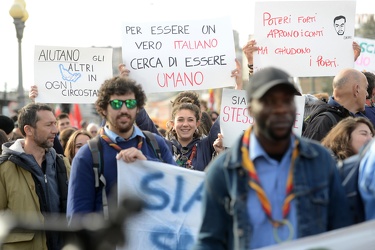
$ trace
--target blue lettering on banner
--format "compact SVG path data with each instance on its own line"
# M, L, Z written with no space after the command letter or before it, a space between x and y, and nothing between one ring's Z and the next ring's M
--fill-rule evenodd
M175 213L179 212L181 202L182 198L182 193L184 182L182 177L181 176L177 176L176 178L177 184L175 195L174 203L172 208L172 212Z
M170 201L170 199L167 193L160 189L154 188L148 185L152 182L152 181L162 179L164 178L164 174L162 172L158 172L150 175L148 175L142 178L140 185L141 190L145 193L150 195L159 196L161 200L161 204L151 204L146 201L145 202L145 209L156 210L162 210L167 207Z
M155 204L149 201L152 199L144 199L145 205L145 209L156 210L164 210L171 202L171 211L175 214L181 211L181 206L184 213L188 212L193 206L196 201L201 201L202 197L203 185L203 181L197 188L189 199L183 199L187 197L182 196L184 194L186 179L182 176L176 176L176 190L170 190L169 189L170 193L174 193L174 197L170 197L168 193L157 185L151 185L154 183L162 180L165 176L163 172L157 172L145 176L141 179L140 186L141 191L146 195L157 197L158 202L159 203ZM185 204L182 201L187 200ZM170 199L174 199L172 203Z
M203 186L203 182L202 182L195 192L194 192L192 196L188 201L183 208L184 213L185 212L188 212L192 207L195 201L201 201L202 197Z
M153 228L150 237L151 242L157 249L168 250L182 250L191 249L194 243L194 239L189 229L184 227L178 230L179 236L177 239L177 233L173 229L166 226L160 226Z

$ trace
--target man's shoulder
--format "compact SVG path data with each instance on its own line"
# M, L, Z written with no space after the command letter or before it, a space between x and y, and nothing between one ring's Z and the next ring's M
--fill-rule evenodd
M310 157L321 157L322 155L332 158L330 151L322 145L321 144L321 143L315 140L304 137L299 137L300 143L300 153L303 155Z

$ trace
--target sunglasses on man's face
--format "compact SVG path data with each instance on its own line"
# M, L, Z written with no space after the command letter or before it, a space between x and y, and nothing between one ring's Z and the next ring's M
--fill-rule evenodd
M125 104L126 108L129 109L133 109L137 107L137 101L134 99L120 100L117 99L109 101L109 103L114 110L118 110L122 108L123 104Z

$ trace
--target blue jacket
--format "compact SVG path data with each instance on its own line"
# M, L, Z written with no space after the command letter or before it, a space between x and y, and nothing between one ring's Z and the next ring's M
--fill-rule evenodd
M375 126L375 107L371 106L367 106L366 104L365 109L365 111L364 112L360 112L356 113L356 116L362 117L366 117L367 118L371 121L374 126Z
M202 204L203 208L202 213L203 219L197 242L194 249L237 249L250 249L250 240L253 228L249 222L247 203L247 195L250 188L248 184L249 179L248 174L242 166L241 139L233 147L220 154L208 165L208 172L206 176ZM352 224L348 212L348 207L346 199L334 161L329 152L319 144L307 139L300 138L299 155L295 161L294 180L294 191L298 225L297 238L313 235ZM269 236L272 237L272 231Z
M102 191L95 188L95 177L93 169L93 162L91 152L87 143L79 150L73 159L72 164L68 189L67 216L71 222L74 215L102 211ZM106 180L106 191L108 199L111 199L111 194L116 193L114 189L117 182L117 161L115 157L118 152L100 137L102 149L102 154L105 161L104 164L104 176ZM165 161L165 163L176 165L176 164L170 151L164 140L161 136L155 135L155 137L159 145L162 157ZM159 161L152 148L152 146L147 143L145 138L143 138L143 144L141 150L148 160L155 161ZM138 138L136 137L127 141L117 143L120 147L124 149L132 147L137 147Z
M375 153L374 155L375 147L375 139L371 139L373 140L369 142L370 144L368 150L365 154L361 160L359 170L359 177L358 182L360 195L364 204L365 214L365 220L375 220Z
M192 152L192 148L197 144L197 149L195 157L192 160L192 165L194 166L194 170L204 171L204 170L211 160L214 152L213 144L217 137L220 132L220 126L219 119L217 119L211 128L210 132L206 137L194 139L188 146L188 152L186 156L189 158ZM141 109L137 115L136 122L137 126L142 130L147 130L151 132L158 133L158 132L153 122L145 110L146 109ZM173 144L177 149L179 152L181 147L178 143L165 139L173 155L174 153Z

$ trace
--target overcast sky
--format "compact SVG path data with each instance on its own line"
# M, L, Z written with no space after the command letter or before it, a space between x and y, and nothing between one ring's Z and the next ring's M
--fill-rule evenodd
M108 46L119 47L122 43L120 35L122 21L150 21L202 19L211 17L230 16L233 28L240 32L240 46L244 45L248 35L254 32L253 19L255 0L231 0L227 1L207 0L189 0L185 1L177 0L108 0L104 1L74 0L55 1L51 0L25 0L29 18L26 22L22 44L23 68L23 85L26 90L33 84L34 74L34 45L67 46L87 47L94 46ZM17 89L18 81L18 46L13 19L8 13L14 1L8 0L0 0L0 88L0 92L5 89L6 82L8 91ZM375 1L357 0L356 13L366 13L370 10L375 12Z

